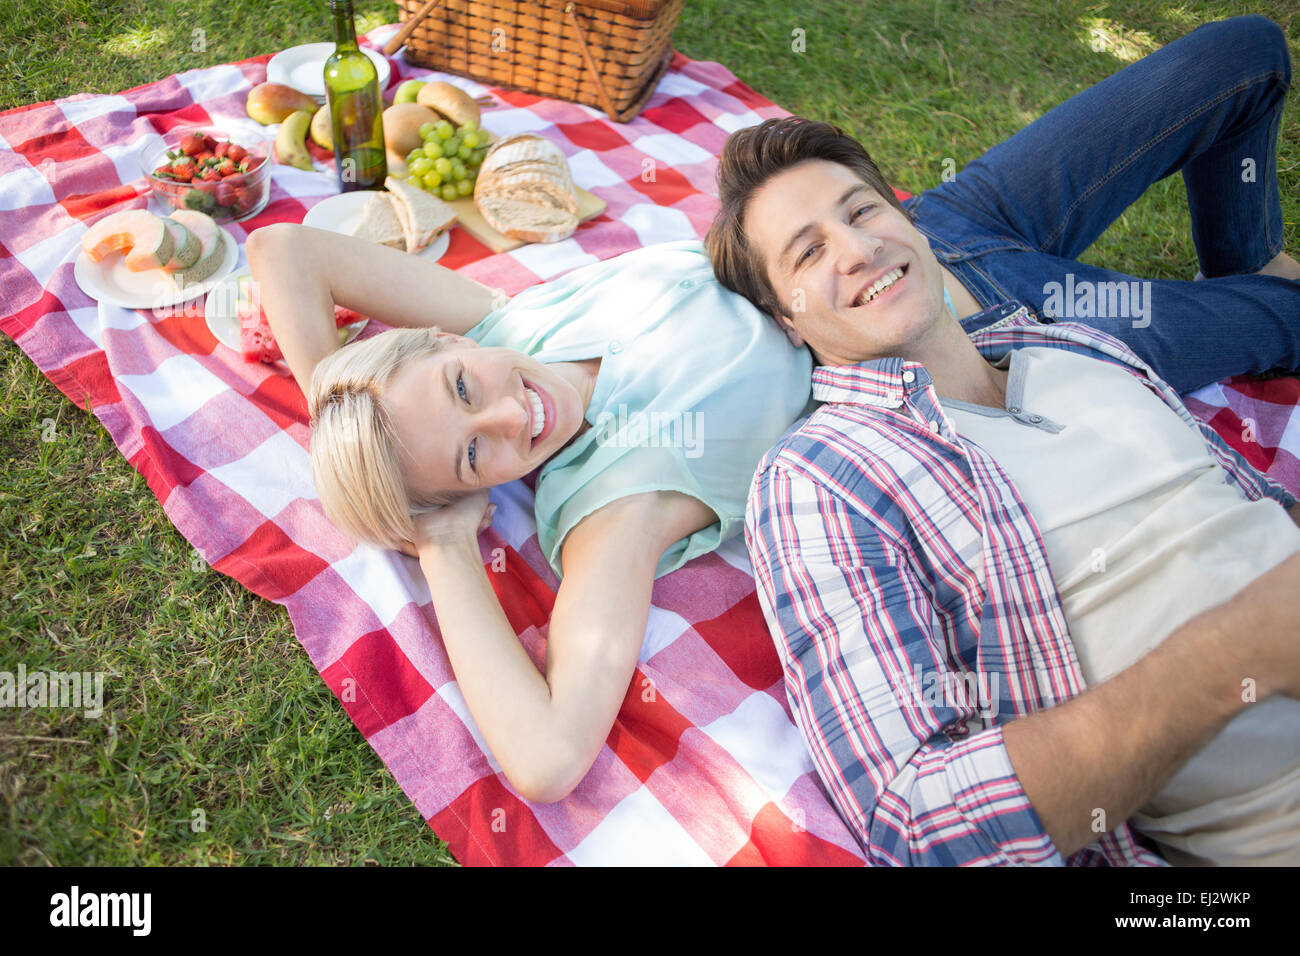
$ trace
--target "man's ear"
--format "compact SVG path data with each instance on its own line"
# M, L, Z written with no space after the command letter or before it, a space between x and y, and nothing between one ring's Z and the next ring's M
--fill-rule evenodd
M783 315L778 315L778 321L793 347L798 348L804 346L805 342L795 328L792 319Z

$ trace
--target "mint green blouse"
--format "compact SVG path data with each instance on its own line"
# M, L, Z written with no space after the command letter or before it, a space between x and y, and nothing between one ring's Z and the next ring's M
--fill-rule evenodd
M543 465L536 485L535 512L540 547L557 574L561 574L560 551L567 534L582 518L618 498L646 491L677 491L697 498L717 514L718 522L673 544L659 560L656 578L715 548L742 527L748 491L758 461L796 419L810 410L811 355L806 348L793 348L775 322L740 296L719 286L700 240L683 240L650 246L576 269L553 281L525 289L466 333L483 347L512 347L543 363L602 359L586 419L591 426Z

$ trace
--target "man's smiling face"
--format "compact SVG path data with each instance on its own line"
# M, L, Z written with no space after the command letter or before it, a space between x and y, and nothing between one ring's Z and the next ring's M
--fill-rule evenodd
M794 337L808 344L822 365L852 364L886 356L909 356L935 329L944 313L943 274L927 240L904 215L842 164L821 160L806 160L774 176L754 193L745 211L744 226L747 239L760 258L786 315L778 317Z

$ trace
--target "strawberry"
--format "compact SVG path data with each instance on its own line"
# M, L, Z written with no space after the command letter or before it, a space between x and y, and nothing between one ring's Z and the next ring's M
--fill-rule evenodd
M247 159L247 165L246 172L251 172L257 169L264 161L265 157L257 157L249 156Z
M181 151L187 155L194 156L202 152L204 148L204 138L196 133L186 134L181 140L180 145Z
M233 143L230 143L225 155L235 163L239 163L247 157L248 153L243 147Z
M171 174L173 178L183 182L188 182L192 180L194 175L195 168L193 163L173 165L171 169Z
M218 182L214 192L214 197L217 205L229 207L235 205L236 199L236 190L224 182Z
M170 178L172 171L170 166L164 164L156 169L153 174L154 175L159 177Z
M219 173L224 177L230 176L237 173L237 166L227 158L220 163L216 167Z
M201 164L211 159L215 158L215 154L207 150L203 150L194 156L195 161Z
M227 140L217 143L213 151L215 155L220 158L226 157L230 144Z
M213 136L205 134L203 137L204 141L204 149L207 151L214 151L216 146L216 141Z
M209 167L209 168L203 171L201 178L203 181L208 182L219 181L221 177L220 173L214 168Z

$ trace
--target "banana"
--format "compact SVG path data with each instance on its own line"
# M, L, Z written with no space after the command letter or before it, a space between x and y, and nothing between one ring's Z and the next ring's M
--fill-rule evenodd
M276 159L280 163L311 171L314 167L310 155L306 147L306 138L310 129L313 113L307 110L298 110L289 115L280 125L275 142Z

